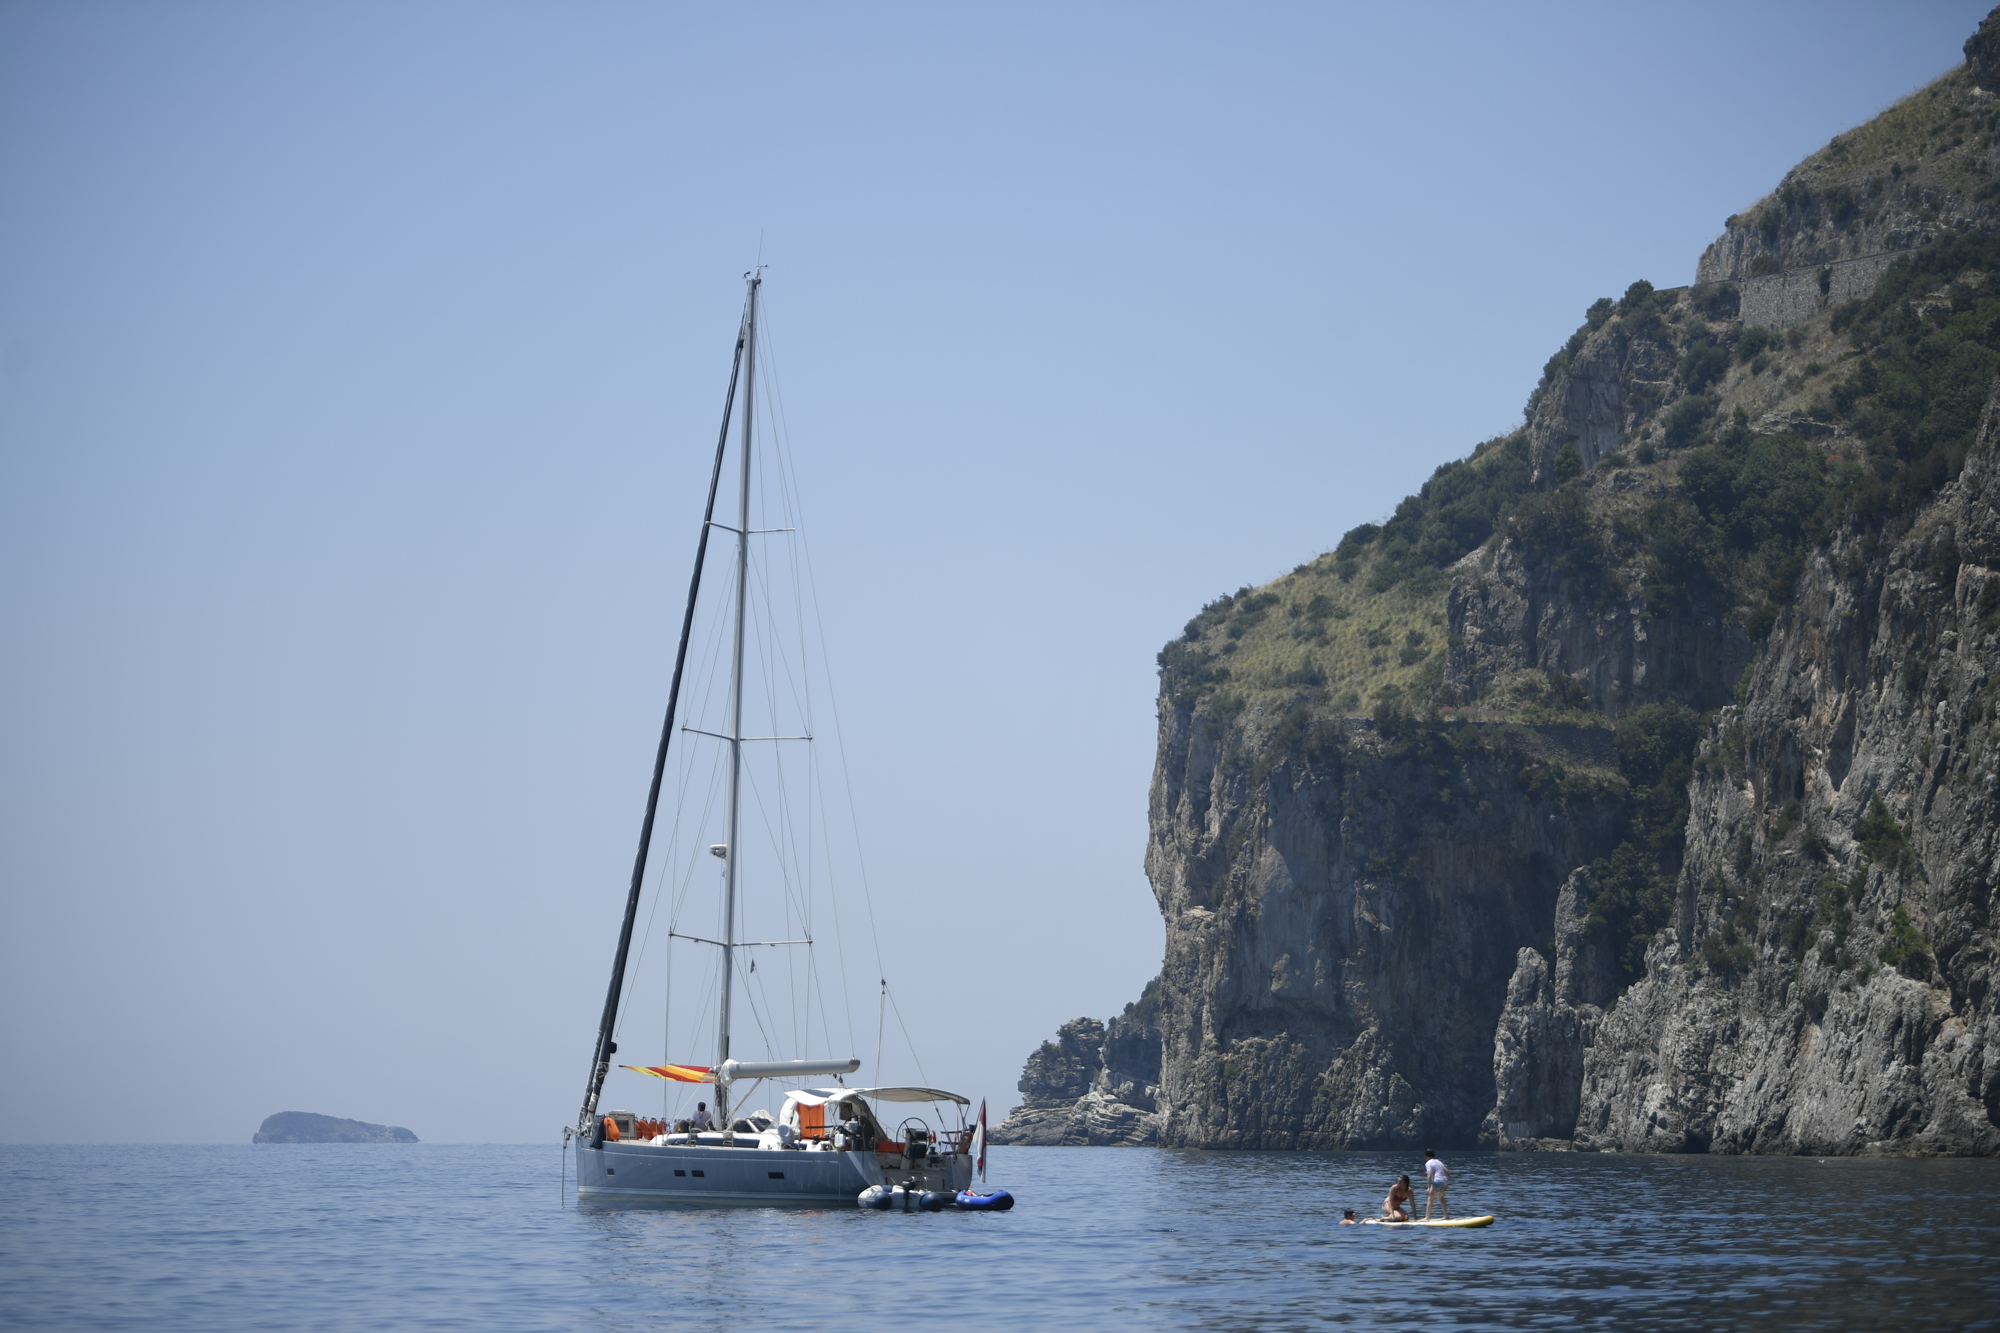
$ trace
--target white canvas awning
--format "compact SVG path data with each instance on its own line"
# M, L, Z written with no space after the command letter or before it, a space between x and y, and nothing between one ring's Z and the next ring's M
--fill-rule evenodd
M800 1089L788 1092L787 1099L801 1105L815 1106L856 1097L887 1102L949 1102L969 1107L969 1098L943 1090L920 1087L873 1087L851 1088Z

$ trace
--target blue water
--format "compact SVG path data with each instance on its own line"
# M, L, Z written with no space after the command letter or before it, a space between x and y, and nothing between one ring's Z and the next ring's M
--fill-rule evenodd
M2000 1328L2000 1162L1452 1155L1454 1211L1497 1214L1490 1229L1423 1233L1336 1225L1342 1207L1373 1211L1397 1171L1418 1172L1411 1154L1211 1154L1108 1149L995 1149L993 1178L1021 1199L1011 1214L898 1215L859 1211L581 1209L558 1201L558 1148L547 1146L0 1146L0 1327L72 1329L651 1329L746 1324L787 1327L853 1314L878 1327L1104 1328L1142 1323L1173 1328L1287 1329L1325 1326L1715 1328L1775 1319L1782 1328Z

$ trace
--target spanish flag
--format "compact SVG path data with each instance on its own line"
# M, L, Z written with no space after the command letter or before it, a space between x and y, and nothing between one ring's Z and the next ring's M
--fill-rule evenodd
M708 1067L677 1065L667 1065L652 1067L620 1065L629 1070L665 1080L692 1083L706 1083L712 1081L712 1070Z

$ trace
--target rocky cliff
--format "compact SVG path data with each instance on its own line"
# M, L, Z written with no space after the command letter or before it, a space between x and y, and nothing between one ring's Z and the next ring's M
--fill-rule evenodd
M1915 514L1879 530L1852 525L1819 549L1749 679L1745 702L1716 718L1693 789L1689 855L1678 885L1677 926L1653 944L1646 975L1605 1019L1584 1059L1577 1142L1603 1148L1828 1153L1880 1150L1985 1154L2000 1150L2000 1022L1995 1010L1993 907L2000 755L1992 720L2000 566L2000 392L1959 478Z
M2000 664L2000 166L1999 27L1991 18L1959 68L1802 163L1703 254L1694 287L1658 291L1644 281L1593 304L1531 394L1522 426L1442 468L1384 524L1366 524L1288 576L1215 599L1164 649L1146 867L1168 930L1162 976L1124 1021L1077 1020L1031 1058L1010 1130L1021 1142L1135 1142L1244 1148L1456 1145L1678 1151L1987 1153L2000 1150L2000 1033L1992 997L1996 666ZM1748 290L1772 279L1801 286L1805 300Z

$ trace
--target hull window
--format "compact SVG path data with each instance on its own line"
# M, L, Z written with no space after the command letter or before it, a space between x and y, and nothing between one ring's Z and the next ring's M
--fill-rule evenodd
M767 1172L768 1179L781 1180L785 1178L785 1173L780 1171Z
M687 1172L683 1169L675 1169L674 1175L678 1177L684 1177Z

